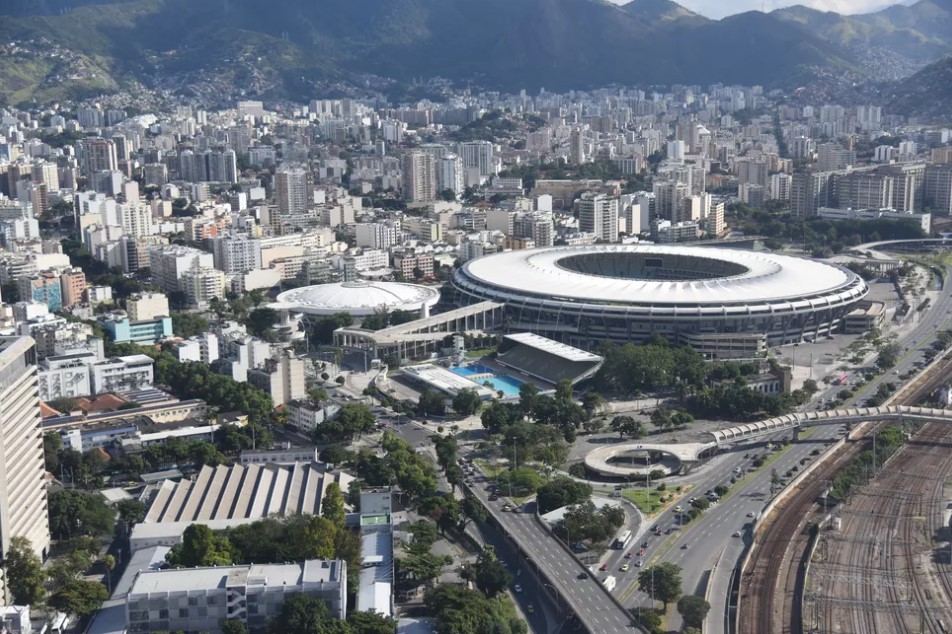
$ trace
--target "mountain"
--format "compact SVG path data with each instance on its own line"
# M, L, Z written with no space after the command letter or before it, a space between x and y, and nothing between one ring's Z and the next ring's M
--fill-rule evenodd
M904 115L933 119L945 118L952 121L952 55L929 65L913 75L895 84L886 92L886 103L889 111Z
M874 13L847 16L831 12L824 12L798 5L774 11L770 14L789 23L798 25L808 32L833 45L855 50L859 53L873 49L886 51L900 55L917 64L930 62L952 51L952 0L922 0L912 5L895 5Z
M643 24L652 27L666 26L676 22L681 26L688 24L699 25L710 22L710 20L670 0L634 0L622 6L623 10Z
M603 0L281 0L269 0L264 11L261 0L0 0L0 43L43 37L83 57L117 80L133 78L172 89L188 83L191 90L221 93L223 87L240 81L247 94L313 96L314 82L344 80L360 73L402 80L436 76L504 89L562 89L595 87L608 84L737 83L777 86L806 80L814 68L858 69L854 61L833 38L813 34L809 26L780 15L751 12L711 21L667 0L634 0L623 7ZM952 0L922 0L937 3Z

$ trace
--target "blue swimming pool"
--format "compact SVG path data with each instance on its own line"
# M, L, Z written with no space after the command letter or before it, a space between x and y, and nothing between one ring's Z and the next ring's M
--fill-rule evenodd
M520 387L524 382L509 375L496 374L492 368L481 364L471 364L466 366L451 368L452 372L461 376L469 378L478 375L483 375L490 374L490 377L483 377L473 380L480 384L489 384L494 391L502 391L505 398L519 397Z
M471 365L457 367L452 369L453 372L461 376L467 377L479 374L493 374L496 372L491 368L481 364L469 364Z

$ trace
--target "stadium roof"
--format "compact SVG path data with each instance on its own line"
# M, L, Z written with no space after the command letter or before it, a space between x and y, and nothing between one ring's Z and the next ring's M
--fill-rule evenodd
M558 356L566 360L576 362L598 362L604 359L600 356L586 351L533 333L527 333L504 334L504 338L518 343L532 347L546 353Z
M473 283L506 291L516 296L532 296L586 302L649 305L719 305L817 297L834 293L854 283L857 276L848 270L818 261L771 253L712 248L641 244L635 245L592 245L577 247L559 247L503 252L467 262L462 270ZM659 279L680 265L690 265L690 270L675 270L679 278ZM654 277L639 277L636 269L661 274ZM662 262L667 258L675 258L671 266Z
M342 312L348 312L356 316L366 316L385 309L391 311L401 310L418 311L424 307L431 307L439 301L440 296L437 289L421 285L391 282L379 282L355 281L309 286L291 290L279 294L276 303L271 306L278 309L287 309L314 315L330 315Z

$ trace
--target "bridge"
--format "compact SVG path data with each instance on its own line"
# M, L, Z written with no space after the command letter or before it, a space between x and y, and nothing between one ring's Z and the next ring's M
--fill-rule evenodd
M671 456L679 460L685 470L689 470L704 457L721 447L799 429L804 426L853 424L871 421L924 422L952 422L952 409L943 409L913 406L891 405L889 406L850 408L793 413L756 422L734 426L708 433L714 438L709 442L674 444L652 444L636 442L613 445L596 449L587 454L584 461L587 468L603 476L621 478L639 475L646 471L644 466L611 463L612 459L624 454L641 453L656 453Z

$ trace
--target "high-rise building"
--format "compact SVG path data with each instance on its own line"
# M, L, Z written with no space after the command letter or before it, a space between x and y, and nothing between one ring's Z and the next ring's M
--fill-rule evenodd
M302 214L307 211L308 204L309 176L306 170L298 168L287 168L279 170L275 173L275 197L278 213L284 215Z
M884 166L876 168L877 172L891 176L894 181L892 202L890 206L897 211L916 212L922 211L924 203L926 165L922 163L904 163Z
M792 177L788 174L781 172L770 177L768 196L770 200L789 200L792 181Z
M869 171L840 173L833 175L834 202L838 208L861 209L882 209L891 207L893 199L894 179L890 176L880 173Z
M60 276L62 299L62 306L69 307L82 302L84 292L87 287L87 283L85 273L79 268L73 268L63 271Z
M130 321L150 321L158 318L170 316L169 304L167 296L163 293L145 292L128 298L126 304L126 310Z
M212 299L225 297L225 274L221 271L214 268L197 266L184 273L181 281L184 285L184 291L187 295L190 306L201 309L207 309Z
M45 559L50 543L50 535L47 510L47 496L35 343L31 337L1 337L0 342L0 547L5 556L13 537L28 538L36 554Z
M952 215L952 164L943 164L939 165L929 165L926 169L924 183L924 195L925 209L933 213L947 216Z
M212 238L211 243L215 267L228 275L245 273L262 268L261 244L259 240L240 235L236 236L232 235Z
M186 272L194 268L213 268L214 262L212 254L194 248L177 245L169 245L165 246L154 246L149 248L149 262L154 282L167 292L187 291L182 280Z
M819 207L831 207L833 187L831 185L831 172L805 172L793 174L790 191L791 211L796 217L805 218L816 216Z
M618 233L619 206L619 199L601 194L586 193L578 200L579 230L583 232L594 234L597 240L609 242L616 242L620 239Z
M438 180L438 188L440 191L451 190L459 197L463 192L465 188L464 169L462 160L460 156L456 154L448 154L439 159Z
M856 151L848 150L835 143L827 143L819 146L818 151L818 170L822 172L825 171L833 171L846 169L856 163Z
M412 203L429 202L436 199L437 189L434 157L429 153L414 151L404 155L402 162L403 185L404 199Z
M81 174L88 177L100 171L116 171L118 167L118 159L115 145L112 140L100 138L88 138L77 141L76 146L78 160Z
M34 301L46 304L50 311L55 311L61 309L63 300L60 276L53 272L47 271L33 276L21 277L19 283L20 298L24 301Z
M460 144L460 150L458 154L461 156L463 168L467 170L475 168L478 169L480 177L489 177L495 173L494 158L494 147L492 143L488 141L472 141Z
M570 133L569 144L569 163L575 165L579 165L585 162L585 156L584 137L581 130L577 128Z

